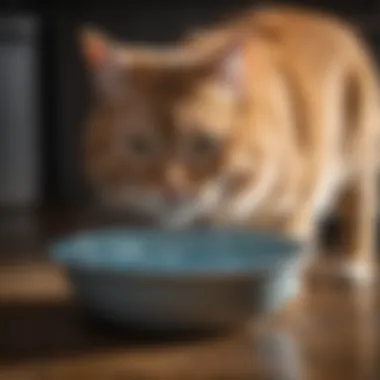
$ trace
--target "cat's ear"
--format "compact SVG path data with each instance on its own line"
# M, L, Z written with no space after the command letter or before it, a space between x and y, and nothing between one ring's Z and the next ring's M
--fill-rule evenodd
M94 28L90 27L83 27L79 32L79 40L81 53L84 59L85 63L89 69L95 71L100 70L106 66L112 58L112 43L109 37Z
M222 56L218 60L216 68L216 73L218 82L222 87L230 92L234 95L239 95L242 93L244 85L244 63L243 50L240 45L236 45L224 52Z
M83 27L79 34L80 49L86 66L89 70L92 77L95 89L99 94L105 96L110 99L120 95L123 70L121 62L119 62L117 52L118 47L114 41L104 34L93 28L87 27Z

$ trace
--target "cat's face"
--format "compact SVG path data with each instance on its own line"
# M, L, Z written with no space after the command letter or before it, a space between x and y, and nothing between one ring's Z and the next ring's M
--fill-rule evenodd
M237 62L229 61L207 69L198 65L186 67L162 65L132 65L123 54L111 56L107 54L98 61L99 67L94 71L99 95L85 131L85 169L91 184L109 202L118 207L131 207L170 224L185 224L214 212L223 202L232 187L243 183L254 175L254 164L248 168L244 165L249 161L244 155L252 157L258 153L249 142L246 135L238 130L241 104L235 81ZM92 53L94 58L101 48L108 49L100 44ZM91 43L103 43L94 39Z

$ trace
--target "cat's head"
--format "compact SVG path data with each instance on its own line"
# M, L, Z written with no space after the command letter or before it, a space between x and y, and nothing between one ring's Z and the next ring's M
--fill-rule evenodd
M264 135L256 128L249 128L247 124L256 118L245 102L245 81L242 55L240 49L217 49L217 53L203 54L195 53L196 49L175 47L163 49L132 47L117 43L95 32L87 31L82 36L82 48L87 66L93 80L94 103L88 119L85 131L85 170L92 186L117 207L132 207L168 223L185 224L207 215L224 206L232 191L238 191L248 183L252 184L263 176L261 163L267 152ZM241 119L248 117L251 121Z

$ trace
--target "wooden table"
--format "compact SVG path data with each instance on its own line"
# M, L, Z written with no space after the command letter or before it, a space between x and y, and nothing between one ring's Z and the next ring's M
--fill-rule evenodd
M376 302L365 302L369 293L363 290L359 293L340 281L309 281L307 291L292 315L282 328L268 328L260 334L254 333L252 325L218 336L144 336L132 331L122 331L96 322L83 313L79 303L75 300L63 273L46 260L46 254L41 243L55 231L65 231L64 225L77 226L73 220L59 213L61 221L52 226L52 221L58 218L34 218L25 232L11 234L8 229L1 240L0 255L0 380L56 380L71 379L76 380L169 379L228 379L232 380L249 379L356 380L380 379L380 366L373 362L380 361L380 351L377 346L379 331L376 325L378 316Z

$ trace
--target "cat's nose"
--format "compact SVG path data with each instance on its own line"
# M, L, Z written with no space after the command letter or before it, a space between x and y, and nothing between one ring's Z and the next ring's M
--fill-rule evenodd
M166 168L165 175L165 180L163 184L163 195L166 202L171 204L175 204L180 202L182 197L181 195L182 193L181 188L183 191L184 174L183 169L178 165L173 163L168 167Z

